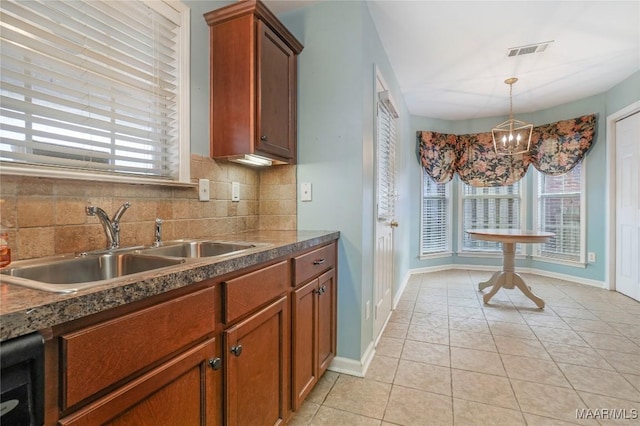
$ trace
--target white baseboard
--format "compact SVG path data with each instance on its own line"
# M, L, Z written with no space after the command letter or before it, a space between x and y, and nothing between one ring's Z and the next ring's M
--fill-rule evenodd
M371 342L360 360L336 356L331 363L328 369L335 372L363 378L373 359L375 352L374 342Z

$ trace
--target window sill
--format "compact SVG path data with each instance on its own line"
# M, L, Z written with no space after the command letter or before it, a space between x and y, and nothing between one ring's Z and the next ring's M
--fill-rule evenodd
M532 256L532 260L537 261L561 265L569 267L580 268L585 269L588 263L583 262L569 261L550 258L539 256Z
M487 258L493 258L502 259L503 255L502 251L476 251L478 252L470 251L463 251L455 253L459 257L464 257ZM526 259L528 255L521 253L516 253L515 258L518 259Z
M445 252L443 252L426 254L422 254L418 256L419 260L429 260L433 259L451 257L453 254L453 252L449 251Z
M139 184L165 186L180 187L196 187L198 183L178 181L156 178L137 177L129 175L106 174L86 172L35 166L31 167L26 167L22 165L16 165L3 163L0 169L0 175L28 176L32 177L79 180L88 181L110 182L128 184Z

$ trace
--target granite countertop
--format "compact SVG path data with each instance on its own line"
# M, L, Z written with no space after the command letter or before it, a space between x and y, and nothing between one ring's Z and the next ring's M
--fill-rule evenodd
M157 271L151 271L142 277L124 277L115 283L107 284L69 294L52 293L4 283L0 283L0 341L23 335L149 297L261 263L337 239L340 232L326 231L255 231L250 232L211 237L211 239L223 241L262 243L256 247L238 254L217 258L207 258L193 259L183 264Z

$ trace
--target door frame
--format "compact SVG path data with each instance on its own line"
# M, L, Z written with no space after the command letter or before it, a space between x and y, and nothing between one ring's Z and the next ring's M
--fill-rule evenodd
M607 161L606 165L607 169L607 190L608 194L607 198L606 221L606 249L607 260L605 264L605 286L610 290L616 290L616 197L616 132L616 122L636 113L640 113L640 101L637 101L607 116L606 129L606 139L607 147L606 151Z

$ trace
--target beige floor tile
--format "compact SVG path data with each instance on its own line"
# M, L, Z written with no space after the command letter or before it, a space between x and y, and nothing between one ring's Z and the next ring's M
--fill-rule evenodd
M540 416L528 413L523 413L523 414L528 426L572 426L578 424L573 422L566 422L561 420L545 417Z
M488 321L498 321L507 323L522 324L526 324L525 320L519 312L514 308L499 308L492 306L488 306L484 308L485 316Z
M594 320L579 318L565 318L564 321L573 329L577 331L583 331L595 333L603 333L607 334L620 335L619 331L612 327L604 321L598 320Z
M447 296L447 287L439 288L425 287L427 288L420 289L419 293L420 297L437 296Z
M332 371L326 371L320 378L309 395L306 400L307 401L313 402L318 404L322 404L329 392L336 382L339 374Z
M417 300L414 308L414 312L429 313L443 315L448 315L448 308L446 302L446 298L444 298L444 302L438 304L433 301L429 300L423 300L419 299Z
M434 327L429 325L417 324L410 324L406 338L410 340L422 341L426 342L442 344L446 345L449 344L449 330L447 326L441 327Z
M621 334L631 339L640 338L640 318L637 325L626 324L622 323L609 323L614 328Z
M455 306L458 307L481 308L481 304L475 296L476 295L472 295L472 296L468 298L462 297L453 297L449 296L447 300L448 306L451 307Z
M621 375L615 371L603 370L582 366L560 363L559 366L571 384L576 390L618 398L623 398L632 401L640 402L640 392L633 386Z
M488 324L486 320L473 319L469 319L461 317L449 317L449 328L478 333L490 334L490 330Z
M612 311L594 311L593 313L599 318L604 321L611 323L613 322L618 323L634 325L634 326L640 324L640 316L627 313L620 309L621 310L610 312Z
M382 419L391 388L390 384L344 375L340 376L329 393L323 405L329 407L378 419Z
M385 327L383 334L384 337L405 338L407 333L408 327L409 325L405 323L389 322Z
M580 365L609 370L613 370L613 367L595 350L589 347L577 346L554 343L546 343L545 341L544 345L547 351L555 362Z
M573 389L523 381L512 379L511 382L518 402L523 412L579 424L586 424L597 425L597 421L593 420L576 420L576 409L587 408L578 395Z
M395 376L398 365L398 358L384 356L382 355L376 354L366 372L365 378L386 383L392 383Z
M465 288L449 288L447 294L449 298L461 298L473 300L477 303L473 306L481 307L478 301L477 291L474 288L469 287Z
M526 339L522 339L505 336L494 336L495 343L499 352L502 354L507 354L546 360L551 360L551 359L544 346L538 340Z
M428 326L434 328L444 328L448 327L449 321L447 316L445 315L430 314L428 313L415 312L411 320L411 325L421 325Z
M525 321L531 326L547 327L561 329L570 329L571 327L561 318L557 316L553 315L537 315L523 314Z
M376 354L392 357L399 358L404 344L404 339L383 336L380 339L376 348Z
M306 400L302 405L289 421L287 424L290 426L299 426L308 425L309 423L320 407L320 405Z
M449 367L451 365L450 361L449 346L423 342L406 340L402 353L401 358L407 360Z
M499 335L504 336L520 338L527 339L537 339L536 335L533 332L530 327L526 324L522 324L505 322L495 321L489 320L488 322L490 329L491 333L495 336Z
M443 425L444 426L453 424L453 414L452 401L451 397L398 386L393 386L385 414L383 420L394 424L412 426L422 426L426 425L435 426Z
M618 335L609 335L605 334L579 331L579 335L592 347L598 349L602 349L625 353L640 354L640 347L624 336Z
M552 307L552 310L559 316L564 319L570 318L574 318L592 320L598 320L599 318L589 310L582 308L573 308L564 306Z
M451 367L457 369L477 372L502 376L506 376L500 357L497 353L456 347L451 347Z
M415 299L403 299L399 300L395 308L395 309L402 310L407 310L412 311L414 307L415 303Z
M480 425L503 426L511 426L526 425L521 412L516 410L511 410L490 405L473 402L454 398L453 402L454 412L454 426L476 426Z
M561 371L557 366L555 362L551 361L523 357L504 354L501 355L507 375L510 379L518 379L538 383L562 387L571 387L565 378Z
M485 318L483 309L478 307L449 306L448 311L449 317L460 317L472 319L484 320Z
M626 378L628 382L632 384L636 389L640 391L640 375L631 374L627 373L622 373L622 376Z
M640 375L640 355L619 352L607 350L597 349L597 352L611 365L619 372L623 373L627 373Z
M395 322L404 323L408 324L411 320L411 319L413 312L411 311L398 310L394 310L391 315L389 322Z
M578 346L588 346L588 345L577 332L570 329L563 329L538 326L531 326L531 328L540 341L545 342L559 343Z
M404 360L400 360L395 378L393 384L444 395L451 396L451 368L417 362Z
M372 426L381 425L381 420L371 418L345 411L323 406L317 412L309 424L315 426L334 426L339 425L362 426Z
M593 415L598 415L598 420L601 425L636 425L640 424L640 403L583 392L578 392L581 397L587 405ZM607 409L607 412L603 412L603 409Z
M497 352L497 350L493 336L489 334L477 333L454 329L450 329L449 332L449 342L451 346L487 351L493 352Z
M519 408L512 389L508 379L504 377L467 371L452 369L452 386L454 398L469 400L510 409L517 409Z

